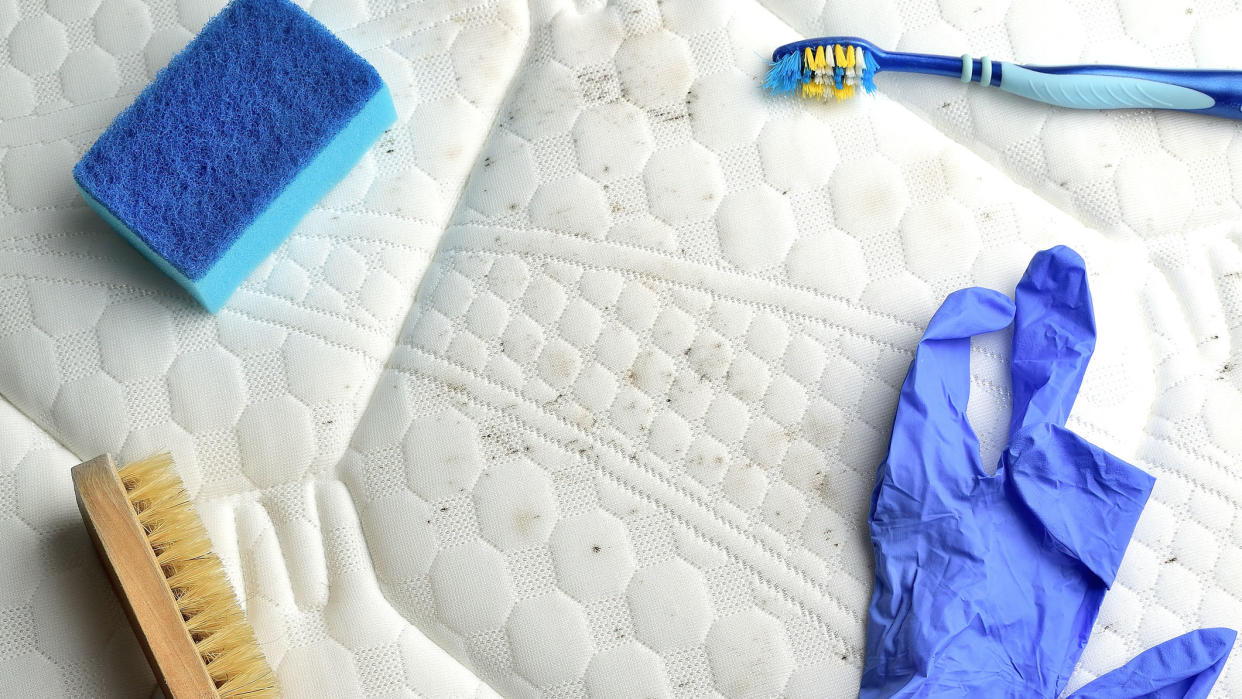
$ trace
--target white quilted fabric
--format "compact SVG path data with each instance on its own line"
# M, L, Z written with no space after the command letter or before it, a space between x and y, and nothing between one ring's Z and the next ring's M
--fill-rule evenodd
M888 47L1050 62L1087 60L1242 67L1231 51L1242 13L1232 0L997 0L754 1L706 0L320 0L308 8L379 67L395 95L402 121L215 318L204 315L75 200L68 168L162 63L221 5L220 0L0 0L0 395L0 551L0 614L0 695L142 696L152 682L79 532L66 468L105 450L130 458L171 449L237 582L288 696L848 696L856 693L871 572L864 512L900 384L922 325L947 292L972 282L1010 291L1034 250L1064 242L1082 252L1091 268L1101 339L1071 426L1159 479L1072 685L1077 686L1155 643L1200 625L1242 626L1242 431L1242 224L1242 152L1235 123L1173 114L1067 112L949 81L880 76L881 96L836 106L770 101L757 88L771 47L801 35L856 33ZM978 342L972 413L991 461L1007 421L1006 337ZM1216 695L1242 696L1242 674L1229 665Z

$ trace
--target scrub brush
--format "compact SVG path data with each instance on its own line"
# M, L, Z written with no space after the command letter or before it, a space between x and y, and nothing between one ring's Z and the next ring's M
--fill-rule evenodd
M117 469L110 456L104 455L73 467L72 477L82 517L159 683L169 699L278 697L274 676L239 605L218 558L211 551L210 542L168 455L151 457Z
M775 49L764 87L774 92L798 95L809 99L847 99L860 92L875 91L874 74L884 70L945 76L995 87L1032 100L1063 107L1089 109L1149 108L1175 110L1242 119L1242 71L1163 69L1104 65L1083 65L1044 67L1025 66L966 55L955 57L902 52L885 51L864 40L852 37L821 37L787 44Z

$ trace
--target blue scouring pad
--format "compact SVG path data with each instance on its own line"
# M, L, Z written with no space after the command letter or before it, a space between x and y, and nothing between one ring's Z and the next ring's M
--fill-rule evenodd
M234 0L176 57L114 122L77 164L73 174L85 200L141 252L190 291L211 312L219 309L243 279L286 238L297 223L354 165L396 117L390 93L373 67L290 0Z

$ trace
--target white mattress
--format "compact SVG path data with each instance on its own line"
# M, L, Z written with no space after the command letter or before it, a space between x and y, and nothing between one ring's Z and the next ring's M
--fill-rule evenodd
M154 684L80 530L67 468L106 450L130 459L168 448L192 490L288 696L848 696L856 694L871 573L864 512L902 378L923 323L948 291L973 283L1010 291L1033 251L1062 242L1082 252L1091 270L1101 340L1071 426L1159 479L1072 685L1115 667L1148 646L1200 625L1242 626L1242 429L1242 138L1233 122L1172 114L1068 112L948 81L881 76L879 97L836 106L771 101L757 88L771 48L800 35L859 34L883 46L1037 62L1106 61L1242 68L1234 47L1242 16L1233 2L1097 0L803 2L704 0L319 0L308 9L378 66L396 97L400 122L216 317L206 315L93 217L72 192L70 165L222 0L0 0L0 559L0 696L144 696ZM1008 418L1007 337L977 342L972 414L991 461ZM1227 666L1216 695L1242 696L1242 671Z

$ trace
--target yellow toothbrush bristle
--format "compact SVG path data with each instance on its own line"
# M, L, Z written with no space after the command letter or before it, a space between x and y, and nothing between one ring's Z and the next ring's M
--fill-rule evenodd
M763 85L774 93L795 95L803 98L824 100L832 98L841 101L875 89L873 78L878 69L872 53L863 47L847 43L807 43L782 54L779 49Z
M842 56L843 60L838 61L838 66L844 70L842 87L837 92L837 97L839 101L852 98L856 93L856 75L855 71L856 61L856 47L851 45L839 45L835 46Z
M801 97L809 99L822 99L835 91L832 85L828 59L831 49L826 52L823 45L813 48L807 46L804 51L804 64L806 69L811 72L810 80L801 85Z
M167 454L131 463L117 470L129 501L156 557L190 634L221 699L278 697L274 676L245 617L218 557L211 553L210 541Z

